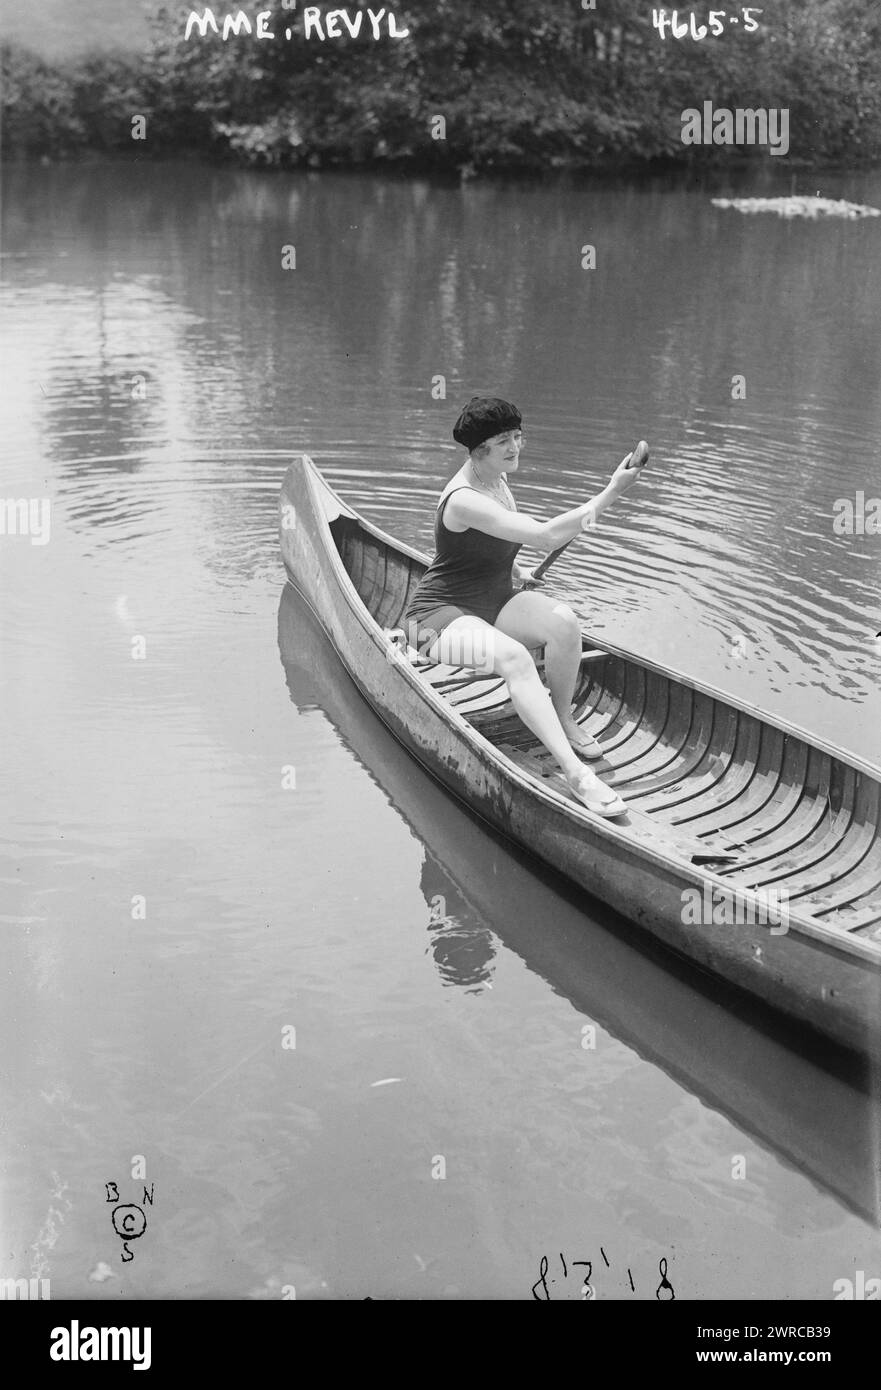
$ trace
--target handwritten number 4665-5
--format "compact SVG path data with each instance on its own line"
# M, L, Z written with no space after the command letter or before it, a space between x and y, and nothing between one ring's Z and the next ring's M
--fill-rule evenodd
M549 1301L551 1297L548 1278L549 1265L547 1257L541 1256L539 1278L532 1287L533 1298L538 1301ZM657 1300L666 1301L675 1299L675 1293L667 1277L667 1258L661 1258L658 1266L661 1279L655 1294ZM592 1300L596 1298L596 1293L591 1283L593 1266L591 1261L572 1261L572 1268L585 1268L581 1291L582 1300ZM562 1252L559 1256L563 1278L568 1280L569 1270ZM628 1267L627 1274L631 1292L636 1292L631 1271ZM610 1264L601 1246L600 1251L606 1268L610 1268ZM551 1277L550 1284L556 1283L556 1279Z

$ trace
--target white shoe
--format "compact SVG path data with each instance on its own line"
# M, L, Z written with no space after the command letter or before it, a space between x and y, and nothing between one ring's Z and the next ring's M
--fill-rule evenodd
M604 817L615 817L626 813L627 809L626 805L619 795L605 784L586 768L585 771L572 780L567 779L573 795L589 810Z

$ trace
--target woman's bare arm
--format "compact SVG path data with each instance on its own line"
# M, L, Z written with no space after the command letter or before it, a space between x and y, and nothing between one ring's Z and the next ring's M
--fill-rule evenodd
M545 522L541 522L522 513L511 512L490 498L471 489L456 490L447 502L444 516L445 524L455 532L473 528L500 539L516 542L549 552L563 545L580 533L586 518L597 519L614 500L628 490L638 480L640 469L626 469L628 454L603 490L587 502Z

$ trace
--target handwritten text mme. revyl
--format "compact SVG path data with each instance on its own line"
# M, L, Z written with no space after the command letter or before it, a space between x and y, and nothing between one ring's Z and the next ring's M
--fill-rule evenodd
M323 13L319 6L306 6L302 12L302 32L287 25L278 34L288 41L301 34L307 41L317 37L322 43L327 39L364 36L379 40L385 33L389 38L401 39L408 36L409 28L399 28L394 13L384 8L350 11L346 9L330 9ZM225 42L232 36L252 35L259 40L271 40L277 38L277 30L270 28L274 16L269 9L260 11L252 21L242 10L217 16L211 8L204 8L201 13L192 9L187 17L184 38L188 41L194 33L204 38L210 34L218 35ZM288 4L282 7L288 11L296 6Z

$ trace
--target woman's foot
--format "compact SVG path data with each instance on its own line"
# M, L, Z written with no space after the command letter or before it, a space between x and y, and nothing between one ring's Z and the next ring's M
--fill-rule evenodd
M572 748L584 759L600 759L605 755L602 747L594 737L588 733L571 717L561 720L562 727Z
M610 788L588 769L583 769L568 776L567 781L574 795L591 811L605 817L614 817L626 813L627 807L617 792Z

